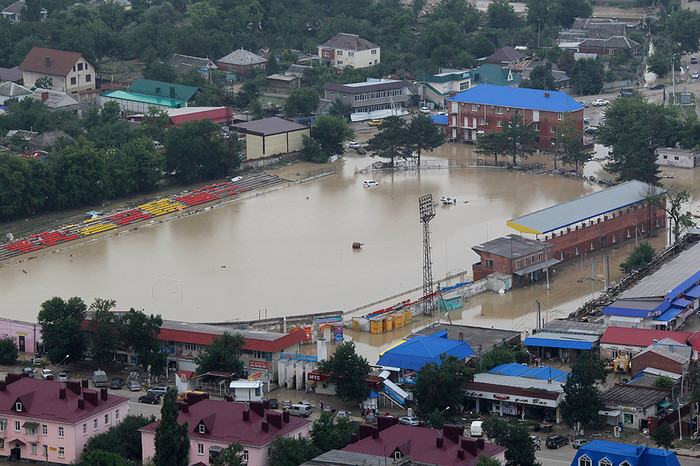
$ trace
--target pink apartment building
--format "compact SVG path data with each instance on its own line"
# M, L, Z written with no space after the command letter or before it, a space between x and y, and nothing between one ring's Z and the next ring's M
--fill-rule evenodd
M244 459L249 466L268 465L268 451L271 444L278 435L297 438L309 438L311 421L297 417L291 417L287 411L282 413L270 410L268 401L247 403L229 402L205 399L190 405L182 402L178 403L179 412L178 423L188 423L190 443L190 465L209 465L218 458L220 452L232 443L240 443L244 450ZM155 433L159 420L140 429L144 461L155 454Z
M63 464L69 464L79 459L86 442L90 437L104 432L121 421L128 413L128 398L112 395L104 388L98 392L87 388L87 380L62 382L23 377L16 373L10 373L0 383L0 457Z

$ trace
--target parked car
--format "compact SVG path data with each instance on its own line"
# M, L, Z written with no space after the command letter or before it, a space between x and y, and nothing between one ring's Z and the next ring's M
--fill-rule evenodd
M693 73L692 71L691 77L694 79L698 79L700 75L700 73L698 71L694 71Z
M426 106L421 106L419 109L420 113L427 114L429 114L431 109Z
M311 407L311 403L310 402L306 400L301 400L303 401L299 401L297 404L303 405Z
M692 64L696 64L698 63L697 58L693 56L693 57L690 58L690 63Z
M414 416L407 416L403 417L399 417L399 423L401 424L413 426L417 426L421 423L420 422L418 418Z
M572 443L572 447L575 449L577 449L584 445L588 443L589 441L585 439L575 439Z
M597 127L588 127L584 129L584 133L588 135L593 135L597 134Z
M269 404L269 408L272 409L279 409L279 403L277 399L275 398L271 398L268 400Z
M609 104L609 101L604 99L597 99L591 102L593 103L590 103L594 106L604 106Z
M336 410L329 405L324 405L322 411L324 413L332 413Z
M379 183L374 180L364 180L363 182L363 186L366 187L374 187L379 185Z
M366 150L364 148L360 147L359 146L356 150L356 152L360 155L364 155L366 154Z
M68 374L65 372L60 372L57 380L60 382L64 382L68 381Z
M360 147L360 144L356 141L351 141L346 144L346 147L354 149L356 149Z
M53 379L53 374L51 370L49 369L42 369L40 372L41 377L44 379L54 380Z
M548 448L553 449L557 449L569 443L569 438L559 435L554 436L550 436L547 438L545 443Z
M28 368L22 368L22 374L26 374L26 377L33 378L34 378L34 370L31 368L26 367Z
M292 415L302 417L310 417L312 410L310 406L301 404L292 404L287 410L291 416Z
M657 90L664 89L666 85L659 83L656 84L650 87L651 90Z
M350 413L346 411L342 410L336 413L336 417L339 419L345 418L349 418Z
M288 409L292 404L291 400L283 400L282 405L282 409Z
M129 382L128 383L128 389L131 391L140 391L141 389L141 387L139 383L135 381L131 381Z
M590 122L590 118L586 116L583 117L583 122L587 124L591 123Z
M367 123L371 126L378 126L382 125L382 120L374 119L372 120L371 120Z
M157 386L151 388L147 390L147 393L162 396L164 396L170 388L171 387L165 386Z
M122 389L125 383L124 379L120 378L113 378L111 382L110 387L112 389Z
M139 397L138 400L141 403L155 404L159 404L161 400L160 396L155 394L149 393L147 394Z
M588 101L579 101L579 102L583 107L588 108L590 104L589 103Z

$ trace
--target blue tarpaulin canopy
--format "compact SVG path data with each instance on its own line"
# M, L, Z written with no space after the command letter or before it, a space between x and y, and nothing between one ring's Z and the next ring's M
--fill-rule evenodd
M384 352L377 363L377 365L388 367L394 367L405 369L420 370L425 363L432 362L440 365L440 355L444 353L448 356L456 356L458 360L462 360L474 353L473 349L464 341L452 340L447 338L447 331L443 330L428 336L418 335L403 343Z
M673 319L678 316L682 311L683 313L684 308L671 307L653 320L667 322Z
M688 290L684 292L685 297L696 298L700 298L700 285L694 285Z
M692 301L682 298L678 298L671 301L671 305L676 307L683 308L684 308L692 304Z
M577 350L592 350L592 342L588 341L571 340L563 339L546 339L534 337L527 337L524 342L524 346L536 346L552 348L579 349Z

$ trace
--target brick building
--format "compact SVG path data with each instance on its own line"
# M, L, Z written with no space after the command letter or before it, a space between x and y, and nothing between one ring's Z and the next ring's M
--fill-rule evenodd
M669 338L656 342L643 350L632 359L632 368L633 372L639 372L649 368L657 369L676 374L680 374L687 373L693 356L693 348L683 343L675 341Z
M562 92L481 84L458 94L448 99L449 119L449 135L451 139L475 143L478 135L502 130L516 111L521 115L521 122L532 125L533 129L538 132L537 146L544 149L552 147L556 140L556 132L567 116L574 119L576 127L583 137L583 105Z
M544 277L545 269L560 262L559 260L552 258L552 244L512 234L471 247L480 257L481 261L472 265L473 275L473 280L478 281L493 273L498 272L517 276L516 283L526 283L530 281L536 281Z

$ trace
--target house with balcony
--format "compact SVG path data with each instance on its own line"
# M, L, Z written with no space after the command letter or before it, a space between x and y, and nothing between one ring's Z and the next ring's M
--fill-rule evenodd
M91 437L105 432L122 421L128 413L128 398L112 395L105 387L98 391L89 389L87 380L62 382L25 377L17 373L9 373L0 383L0 457L9 458L17 461L44 462L54 464L74 464L80 457L84 447Z
M578 130L583 136L583 106L578 102L563 92L480 84L449 98L449 138L465 142L475 142L479 135L502 130L516 111L520 114L522 123L531 124L538 135L537 140L538 147L544 149L550 148L556 143L556 131L564 122L565 117L573 118Z
M95 89L96 70L94 64L79 53L38 47L33 47L19 66L23 74L24 87L35 88L37 80L44 78L50 80L51 85L48 89L74 94Z
M188 464L211 465L218 459L221 451L236 442L243 446L243 462L250 466L263 466L268 464L268 454L270 446L277 436L300 439L309 437L311 421L290 415L288 411L280 412L269 410L269 401L252 401L248 403L230 402L207 399L195 399L193 404L178 401L178 424L188 423L190 446ZM143 450L143 461L155 455L155 436L160 420L140 428Z
M439 108L446 108L448 99L454 95L471 87L471 72L468 70L453 70L445 69L435 75L423 75L419 76L418 81L419 94L421 101L427 102L431 102Z
M379 46L354 34L340 33L322 44L318 46L318 55L321 60L328 63L332 67L342 69L346 67L357 68L363 68L373 66L381 62L381 50Z

